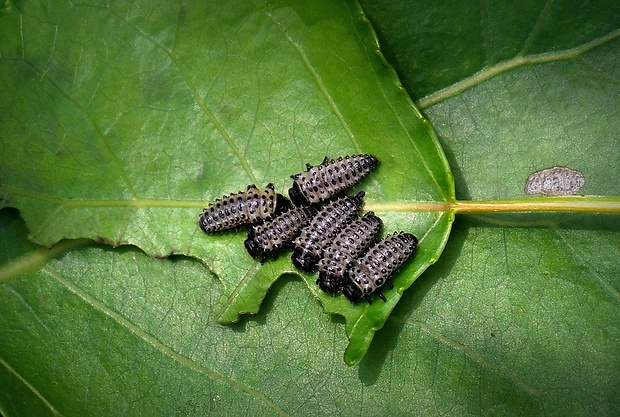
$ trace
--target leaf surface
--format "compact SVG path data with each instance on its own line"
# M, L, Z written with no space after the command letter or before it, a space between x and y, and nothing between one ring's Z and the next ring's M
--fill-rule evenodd
M333 74L351 108L342 118L376 138L355 146L322 95L295 76L279 78L293 85L283 101L272 99L282 82L268 94L260 64L273 58L276 47L261 50L257 29L242 31L251 20L229 17L223 4L210 9L212 33L222 34L221 18L236 29L237 45L225 43L227 60L239 59L229 51L260 51L257 59L226 67L197 55L206 50L203 31L177 43L176 26L197 16L178 4L155 8L136 4L35 10L39 5L5 2L0 27L2 94L10 104L0 103L0 180L5 206L18 206L28 229L13 210L0 210L0 387L0 412L4 415L93 415L316 414L409 415L415 410L426 415L615 415L619 413L620 330L618 217L572 214L458 216L442 257L402 294L390 292L388 301L400 300L357 367L347 367L341 359L344 349L354 361L361 350L342 336L356 322L327 315L308 290L331 312L339 301L317 293L310 274L300 281L286 254L260 268L241 249L243 234L232 232L214 238L200 234L194 223L205 202L254 182L261 185L273 180L280 192L289 186L288 176L330 154L378 152L383 163L359 188L369 193L366 208L380 210L389 230L403 228L425 237L416 258L396 278L401 288L436 256L451 218L410 210L414 202L450 201L450 177L431 187L424 170L411 165L413 149L384 132L401 130L394 119L386 119L385 102L370 94L354 73L354 56L336 48L341 44L375 45L363 50L371 57L377 48L367 29L357 31L358 8L311 5L315 18L289 5L301 17L285 28L292 40L309 25L323 23L314 40L316 48L336 51L326 66L343 61L348 71ZM413 97L417 99L439 133L455 176L459 198L521 198L526 176L536 170L564 162L586 174L585 194L618 195L617 41L608 23L615 13L612 1L601 14L579 9L577 2L550 2L548 12L537 3L495 5L493 11L504 16L481 22L484 9L466 13L458 2L409 8L400 5L386 20L398 22L409 48L390 57ZM224 305L241 299L229 296L242 282L271 288L257 315L223 327ZM569 52L567 59L504 68L491 78L470 78L485 65L477 56L486 49L510 60L522 49L536 54ZM402 100L394 109L419 144L417 114L395 82L389 66L372 66L371 74ZM197 102L219 92L220 107L214 113L233 139L229 144L207 139L221 134ZM101 130L118 162L97 147L103 140L70 140L71 147L61 148L56 138L84 137L90 120L111 130ZM91 96L100 100L85 117L58 110L74 95L86 110ZM82 65L100 81L84 93L73 80ZM62 237L93 236L119 247L70 245ZM480 28L499 33L516 48L481 41ZM388 33L373 9L363 4L380 36ZM416 68L399 65L402 53L420 57ZM372 327L376 315L368 310L356 328ZM259 93L269 107L240 105ZM274 4L254 3L237 13L275 8ZM472 56L476 63L453 76L453 68ZM348 17L348 31L331 23L339 13ZM220 72L200 90L205 68ZM49 155L62 148L64 158L83 161L72 165ZM71 42L60 48L63 32L78 31ZM431 58L414 50L421 43L433 51ZM17 147L31 157L19 160L10 157ZM413 84L406 77L422 69L425 75ZM337 42L326 42L325 34L339 29ZM187 42L174 64L164 50L180 51ZM51 251L26 241L27 236L52 247ZM15 192L19 178L32 193ZM562 36L575 38L573 43L553 43ZM191 257L154 258L172 252ZM291 44L281 31L277 45ZM453 40L474 39L455 49ZM465 20L443 19L442 11ZM324 117L311 116L322 107ZM381 36L389 49L391 37ZM505 16L525 16L517 22ZM174 138L170 147L162 137Z
M158 258L178 253L200 259L223 288L214 314L220 323L237 322L240 314L256 312L269 289L282 274L295 273L288 256L263 266L244 253L242 232L205 235L196 226L201 207L221 196L244 188L249 183L274 183L285 194L291 175L302 170L305 162L318 163L324 156L371 153L381 161L380 167L358 189L366 189L367 208L384 217L386 233L402 229L418 235L422 241L413 263L403 270L394 290L387 293L391 301L367 307L320 294L314 282L315 276L305 275L308 286L330 313L344 315L351 341L345 360L352 365L364 357L375 331L382 327L403 292L443 250L453 217L441 211L423 213L405 210L410 201L442 204L454 199L453 181L446 160L430 125L418 112L378 50L375 35L356 3L346 2L294 7L287 3L240 2L223 5L213 12L214 4L165 6L145 4L147 12L122 5L67 4L52 12L30 3L10 9L4 19L23 28L20 41L4 46L5 90L14 92L5 110L14 122L3 124L3 205L20 209L32 241L47 247L66 238L88 238L115 246L131 244ZM336 46L325 49L326 40ZM17 88L18 78L28 74Z

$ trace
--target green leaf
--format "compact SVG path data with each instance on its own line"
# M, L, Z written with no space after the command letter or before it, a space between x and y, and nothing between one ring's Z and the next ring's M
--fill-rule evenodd
M365 209L380 209L388 230L402 227L419 235L434 213L412 210L418 203L450 201L451 180L448 175L431 188L413 183L412 147L428 135L417 132L417 114L401 91L384 89L389 99L369 98L363 79L375 77L376 85L396 87L389 67L377 65L373 39L354 5L343 12L340 3L307 6L314 18L297 4L278 9L300 18L286 27L290 37L314 35L315 48L335 51L325 67L344 65L348 72L333 70L352 110L341 119L375 135L358 147L345 137L328 105L321 118L308 109L321 108L320 93L295 76L287 77L290 95L280 95L263 69L286 44L281 35L269 37L268 23L253 32L247 26L273 4L235 5L236 17L253 10L246 19L233 19L228 4L214 6L197 27L216 27L215 34L237 35L230 43L204 46L205 31L179 41L175 31L180 22L199 19L189 6L118 5L57 7L4 2L0 21L1 85L0 138L0 187L5 206L18 206L28 229L12 210L0 210L0 412L4 415L278 415L356 414L373 415L617 415L619 411L619 217L576 214L458 216L443 256L401 295L389 293L400 300L356 369L342 363L350 321L327 315L308 291L309 287L330 312L339 301L317 293L310 275L300 281L285 255L261 268L239 248L243 236L233 232L213 238L199 233L194 224L203 202L244 187L250 181L262 184L273 180L280 191L288 187L288 176L326 155L381 151L382 166L359 187L370 195ZM370 6L366 9L389 50L397 34L410 49L393 52L390 58L438 131L456 177L459 198L521 198L526 176L537 169L563 163L586 174L585 194L615 195L618 190L617 43L617 5L601 2L582 10L580 2L547 3L476 5L453 3L408 6L402 3L384 21L399 22L391 36ZM244 270L277 278L255 318L242 317L239 325L219 326L224 306ZM452 220L444 214L433 238L427 233L416 257L396 278L400 287L424 265L422 249L440 248L439 230ZM220 134L197 103L219 92L217 116L232 140L225 144L208 140ZM385 106L395 101L393 111L416 139L403 149L385 133L404 129L387 123ZM137 244L149 255L187 254L200 260L183 257L151 258L134 247L92 246L70 251L84 242L59 239L86 235L114 245ZM231 70L205 51L225 49L230 61L257 49L259 57ZM529 54L551 54L551 61L533 64L516 60L523 49ZM366 45L366 70L354 65L352 45ZM480 28L507 41L488 43ZM419 57L416 66L400 66L405 56ZM32 240L53 246L50 252L26 241L26 232ZM67 103L72 96L83 107L74 112ZM175 62L164 50L185 51ZM14 191L18 178L31 193ZM340 18L350 22L346 29L332 23ZM17 147L29 158L12 159ZM363 319L370 324L376 316L369 310ZM218 71L200 91L207 73ZM281 60L282 71L289 69L292 60ZM346 352L355 359L354 339ZM253 107L239 105L258 96ZM335 32L337 43L324 39ZM431 55L414 49L422 44ZM499 67L504 60L518 65ZM271 50L262 44L272 38Z
M396 17L418 15L419 11L404 3L395 3L393 11L376 4L365 4L380 34L384 34L386 54L394 57L395 68L419 98L418 102L437 130L454 172L458 199L507 199L523 197L523 188L528 174L554 166L567 166L580 171L586 176L585 194L612 196L620 194L620 181L607 181L619 177L620 149L617 145L617 133L620 127L618 72L616 57L620 41L620 5L616 2L599 1L584 12L576 12L583 7L577 0L516 7L511 3L475 11L474 5L459 5L425 9L420 17L429 16L428 25L416 25L400 26ZM439 49L432 45L445 45L444 35L450 35L451 57L446 50L444 58L450 57L450 63L429 64L418 71L415 61L434 62L429 55ZM421 42L403 42L400 38L421 39ZM454 18L447 22L443 13L448 13ZM441 74L441 80L434 78L431 74ZM518 28L507 31L505 26ZM525 18L529 23L519 24ZM434 34L427 33L432 26Z
M233 344L246 344L248 334L217 325L209 314L218 293L215 277L206 273L199 263L183 257L174 257L163 260L151 259L130 245L114 249L92 246L68 253L57 261L50 255L45 266L22 271L21 275L0 287L2 318L0 329L0 383L3 393L0 409L4 415L154 415L227 413L260 415L284 414L282 407L255 388L250 373L241 379L231 373L232 369L243 372L243 359L233 357ZM11 210L0 210L2 245L1 263L18 254L23 260L33 256L31 245L26 241L23 223Z
M352 365L365 355L375 331L382 327L402 294L442 252L453 218L446 203L454 200L453 180L432 128L420 115L379 52L374 33L355 2L315 4L311 7L264 3L229 3L212 13L214 5L146 6L139 12L119 6L66 5L52 11L31 3L9 9L6 28L19 26L22 30L5 32L7 38L21 37L2 49L5 72L4 90L13 98L5 109L11 121L0 126L5 161L0 172L5 206L18 208L28 227L30 240L49 247L62 239L87 238L114 246L133 244L152 256L187 255L200 259L223 287L214 311L219 323L237 322L240 314L257 312L269 289L283 273L296 273L287 257L262 266L245 253L242 233L234 232L206 236L195 225L199 212L208 202L253 183L273 182L282 193L291 184L290 175L302 170L305 162L318 163L324 156L371 152L382 162L371 178L358 187L366 190L367 207L384 218L386 233L402 229L417 234L421 241L414 260L400 273L394 289L386 293L390 302L354 306L340 297L334 299L318 292L313 276L304 275L309 288L330 313L343 315L351 342L344 359ZM412 212L409 207L416 200L434 207L436 211ZM335 44L325 49L325 41Z
M394 66L410 94L417 100L422 100L443 90L453 88L474 75L498 67L519 57L534 57L551 54L549 61L566 59L579 63L579 49L606 38L610 35L617 37L620 6L615 0L602 0L588 3L572 0L548 2L530 2L518 4L505 0L482 4L452 0L445 1L440 4L422 6L416 2L398 1L379 1L371 2L363 0L362 5L379 36L382 50L389 62ZM612 78L606 81L612 82L617 70L613 68L613 61L603 72L610 70ZM525 88L529 84L534 90L542 84L532 85L535 80L513 86ZM569 55L560 58L552 54Z

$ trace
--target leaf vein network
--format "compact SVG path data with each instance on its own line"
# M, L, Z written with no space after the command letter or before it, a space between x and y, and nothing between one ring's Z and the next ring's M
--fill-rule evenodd
M440 333L429 325L420 321L406 320L407 324L418 327L430 335L439 342L447 345L456 350L460 351L476 363L484 367L498 372L508 379L517 384L522 390L535 397L539 397L543 394L539 389L527 383L511 371L503 366L494 362L489 361L469 347Z
M8 59L15 61L20 61L30 67L34 72L38 74L41 80L44 80L52 86L63 97L80 111L92 127L101 141L106 151L110 156L112 161L116 166L120 173L122 178L130 193L133 197L137 198L137 194L119 159L112 149L109 142L107 141L106 136L101 130L88 110L72 96L55 82L47 75L48 71L46 70L42 71L26 58L21 58L17 59Z
M165 53L179 72L188 88L188 89L194 100L207 118L216 129L235 155L252 183L256 183L257 179L249 165L244 153L235 143L234 139L208 106L203 97L200 96L196 87L182 65L180 61L171 49L163 45L143 30L122 16L111 7L107 6L106 8L114 17L134 30L143 38Z
M343 129L356 150L361 153L362 151L360 146L345 118L331 94L329 92L325 84L311 62L303 49L296 40L295 41L270 12L265 12L266 16L271 20L278 30L282 33L286 40L298 54L302 62L314 80L320 91L326 100Z
M213 369L197 363L193 360L175 351L170 347L161 342L155 337L126 318L117 312L109 308L100 301L96 299L69 280L62 276L62 274L47 265L46 269L51 275L69 291L89 305L95 310L99 311L124 328L130 333L141 339L164 355L197 372L222 383L226 384L259 400L263 403L276 414L285 416L289 415L264 394L257 390L245 384L231 378L222 375Z

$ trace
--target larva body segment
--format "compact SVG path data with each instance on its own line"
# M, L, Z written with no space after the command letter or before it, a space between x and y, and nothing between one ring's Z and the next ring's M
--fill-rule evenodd
M346 282L345 275L350 263L364 253L375 239L382 226L382 220L372 212L368 212L364 216L356 218L341 230L338 233L325 249L322 258L318 264L319 276L316 282L323 291L332 294L336 294L341 291Z
M357 302L360 298L365 298L370 304L372 300L372 294L376 293L385 302L385 298L381 291L381 287L386 283L391 289L393 285L390 279L397 269L409 259L417 246L418 241L416 237L410 233L400 232L389 235L373 244L363 256L352 263L348 275L347 282L342 291L346 298L353 302Z
M253 226L249 229L248 236L244 243L247 251L253 257L261 256L261 263L271 253L276 254L278 250L291 242L311 220L317 214L317 209L312 206L305 206L303 207L295 207L261 224Z
M299 205L314 204L328 199L336 195L345 189L354 185L367 175L378 163L377 158L371 155L364 154L350 156L340 157L334 160L330 160L326 157L320 165L314 166L306 165L307 171L292 176L294 181L292 188L289 189L289 196L295 205Z
M292 261L295 266L307 272L311 272L322 257L324 249L339 230L349 223L351 219L355 217L361 208L365 193L362 191L354 196L342 195L325 205L312 220L308 227L304 228L301 234L295 241L295 249L292 255Z
M265 220L286 210L290 207L290 202L283 196L275 192L274 185L269 183L264 190L260 190L253 184L249 185L246 191L226 195L211 204L202 211L199 221L200 228L206 233L212 233L234 228L243 225L256 223Z

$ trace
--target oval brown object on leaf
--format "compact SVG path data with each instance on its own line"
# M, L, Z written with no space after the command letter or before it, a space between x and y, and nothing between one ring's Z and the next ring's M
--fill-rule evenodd
M541 194L551 196L560 196L573 195L578 193L585 183L585 179L582 173L567 167L552 167L531 174L526 181L524 192L529 195L536 194Z

